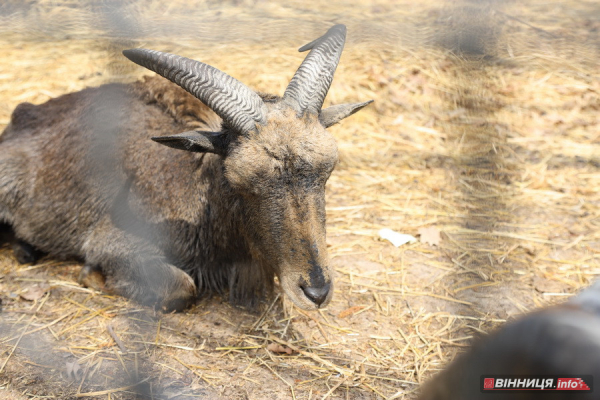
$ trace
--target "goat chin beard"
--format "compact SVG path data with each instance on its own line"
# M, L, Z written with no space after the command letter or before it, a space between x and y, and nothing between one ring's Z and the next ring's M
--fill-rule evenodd
M325 308L332 298L333 290L333 283L325 301L318 306L311 300L307 297L298 282L300 282L300 274L290 274L293 276L279 276L280 285L283 291L292 302L298 307L307 311L314 311L320 308Z

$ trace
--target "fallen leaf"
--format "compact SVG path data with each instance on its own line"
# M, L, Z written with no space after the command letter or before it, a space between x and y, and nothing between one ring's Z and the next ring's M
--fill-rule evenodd
M277 343L271 343L265 348L268 350L275 353L286 353L289 355L293 354L293 350L287 347L281 345Z
M562 293L564 289L565 285L559 282L555 281L543 277L535 276L533 278L533 285L536 290L541 293Z
M441 238L440 231L437 227L423 227L419 228L418 232L420 236L420 243L426 243L432 246L439 246Z
M392 243L396 248L407 243L413 243L417 241L417 239L411 235L399 233L387 228L379 230L379 236L383 239L387 240Z
M342 311L338 314L339 319L340 318L345 318L356 313L357 312L365 308L365 306L354 306Z
M35 301L40 299L46 293L47 289L42 287L38 285L34 285L26 289L22 292L20 293L20 297L28 301Z
M403 124L404 120L404 115L399 115L399 116L395 118L392 122L393 125L399 125Z

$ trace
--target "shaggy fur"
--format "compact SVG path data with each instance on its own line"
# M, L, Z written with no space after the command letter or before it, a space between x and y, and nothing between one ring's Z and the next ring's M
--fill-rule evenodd
M299 306L308 309L317 308L303 295L314 286L333 293L325 239L325 210L324 185L337 161L337 146L316 115L298 116L275 96L261 95L269 111L268 124L256 135L228 134L228 127L204 104L175 85L158 76L131 84L110 84L62 96L40 105L22 104L15 109L8 127L0 138L0 222L11 226L25 254L44 252L56 257L74 257L85 262L80 278L82 283L167 309L181 309L194 300L196 294L228 290L232 302L251 306L273 289L274 277L278 276L283 288ZM150 137L183 132L192 129L221 132L214 145L223 147L210 153L175 150L150 141ZM353 112L355 107L332 119L333 123Z

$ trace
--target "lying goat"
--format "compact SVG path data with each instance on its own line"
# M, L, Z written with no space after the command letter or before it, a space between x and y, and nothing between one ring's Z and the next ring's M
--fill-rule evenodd
M598 399L597 389L591 385L600 383L600 281L565 304L547 308L527 315L503 327L496 332L476 342L468 352L460 356L443 371L426 384L419 400L438 400L519 399L527 400L544 399L563 400L570 399ZM553 376L559 378L583 378L592 375L592 380L584 381L587 387L594 390L554 391L541 376ZM516 392L512 390L482 390L482 377L512 378L513 379L513 389L521 379L520 389L526 384L531 384L526 391ZM534 389L538 389L544 384L543 393ZM557 388L561 387L555 382Z
M229 290L231 302L249 305L270 292L276 275L284 291L298 307L309 310L327 305L333 293L332 274L327 255L325 232L325 184L338 160L335 140L325 129L370 103L347 104L321 109L345 43L346 27L338 24L321 37L299 49L309 53L281 97L257 93L226 74L206 64L175 55L142 49L125 50L123 55L185 89L156 76L133 84L109 84L58 97L41 105L21 104L13 112L10 123L0 138L0 223L11 226L17 239L16 256L22 262L34 262L41 252L57 257L76 257L84 262L79 282L169 310L185 308L200 293Z

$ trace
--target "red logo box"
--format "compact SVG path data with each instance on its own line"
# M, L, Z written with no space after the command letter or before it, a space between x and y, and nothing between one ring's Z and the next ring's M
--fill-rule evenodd
M484 389L493 389L494 387L494 378L485 378L484 381Z

